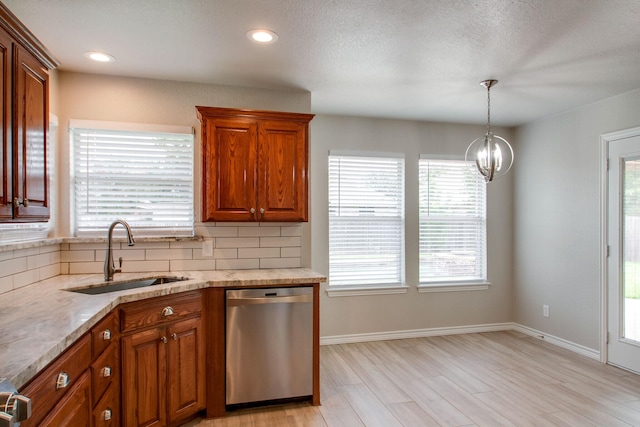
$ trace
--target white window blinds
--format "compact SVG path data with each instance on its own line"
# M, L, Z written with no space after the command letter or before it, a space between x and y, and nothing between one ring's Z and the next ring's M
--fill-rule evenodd
M330 286L395 286L404 284L404 159L396 157L370 157L338 154L330 153L329 158L329 280Z
M441 160L421 159L419 163L419 235L420 257L419 278L421 283L486 281L486 185L480 175L467 162L456 160Z
M70 124L71 144L73 151L73 185L75 204L75 230L77 236L103 235L111 222L119 218L126 220L134 230L136 236L170 235L189 236L193 234L194 219L193 206L193 160L194 140L191 127L163 127L144 125L73 121Z

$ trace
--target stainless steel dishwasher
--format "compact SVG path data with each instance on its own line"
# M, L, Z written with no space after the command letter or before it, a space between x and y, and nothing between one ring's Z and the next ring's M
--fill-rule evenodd
M293 287L232 290L226 290L226 404L230 405L311 396L313 391L313 287Z

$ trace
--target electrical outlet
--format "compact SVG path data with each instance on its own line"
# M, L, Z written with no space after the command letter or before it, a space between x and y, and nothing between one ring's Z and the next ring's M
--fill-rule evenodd
M209 257L213 256L213 240L205 240L203 241L202 250L202 256Z
M549 305L545 305L547 304L543 305L543 317L548 318L549 318L550 314L550 310Z

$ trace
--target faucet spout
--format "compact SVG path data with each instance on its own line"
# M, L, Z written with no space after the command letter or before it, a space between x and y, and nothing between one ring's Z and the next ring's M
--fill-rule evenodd
M127 234L128 246L134 246L135 243L131 229L128 223L121 219L113 221L108 230L107 241L107 249L105 257L104 270L104 281L112 281L114 273L121 271L122 261L121 257L119 261L119 268L116 268L114 264L112 246L112 239L113 231L116 225L120 224L125 227Z

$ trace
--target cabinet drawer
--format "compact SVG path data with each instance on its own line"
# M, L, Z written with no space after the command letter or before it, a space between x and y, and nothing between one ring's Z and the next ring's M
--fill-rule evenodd
M119 329L117 313L114 311L109 314L91 329L92 353L92 359L94 359L100 355L111 343L117 343L119 338Z
M123 332L154 326L181 319L201 312L202 308L202 304L199 290L171 295L164 296L144 301L127 304L120 309L121 328Z
M114 382L120 376L117 352L119 346L114 344L106 351L91 365L92 377L92 387L94 403L101 397L110 384Z
M112 384L107 390L106 392L94 407L93 412L94 427L115 427L120 425L120 414L119 397L118 392L119 388L116 384Z
M32 416L25 425L37 425L42 418L49 413L54 406L74 384L91 363L91 342L89 334L86 334L71 347L55 360L29 383L20 393L32 400ZM61 383L57 384L60 376ZM66 385L63 379L67 378Z

